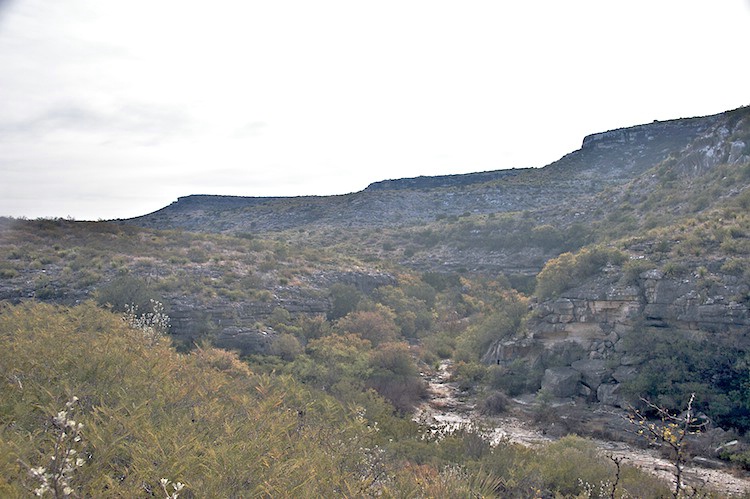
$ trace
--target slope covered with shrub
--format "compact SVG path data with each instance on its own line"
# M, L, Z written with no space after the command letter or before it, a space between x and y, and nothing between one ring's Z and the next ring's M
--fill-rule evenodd
M341 402L284 375L256 375L233 354L208 347L186 354L177 353L164 336L154 342L110 312L88 303L70 309L31 302L20 306L3 306L0 312L0 365L4 366L0 394L0 496L27 497L34 493L64 497L147 497L164 495L162 486L181 497L364 497L481 497L498 494L504 497L527 497L535 491L556 491L566 495L584 493L586 485L612 479L614 470L603 463L586 442L572 438L535 452L506 442L494 448L471 433L426 440L411 422L397 419L386 410L374 416L357 403ZM661 485L629 468L621 478L620 489L638 495L657 490ZM388 407L376 401L369 406Z

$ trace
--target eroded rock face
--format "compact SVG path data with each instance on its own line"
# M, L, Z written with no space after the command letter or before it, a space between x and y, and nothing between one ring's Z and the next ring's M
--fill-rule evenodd
M237 351L240 355L257 354L268 354L276 335L273 331L267 330L260 330L255 328L245 329L235 326L230 326L222 329L216 336L213 342L215 346L229 350Z
M533 315L528 324L529 336L539 341L548 347L567 341L574 341L590 353L590 359L602 359L608 357L623 332L632 328L642 315L644 304L643 294L636 286L622 286L605 278L587 286L578 288L557 299L535 305L533 311Z
M483 359L487 363L507 364L521 357L538 364L540 358L553 357L556 363L566 366L545 369L542 388L557 397L585 396L589 401L621 407L626 403L620 386L637 376L639 366L645 359L628 351L626 337L633 339L632 335L645 334L653 328L668 328L675 331L689 331L698 334L732 335L733 343L742 348L750 347L750 312L747 302L739 303L730 298L747 292L747 284L731 276L713 274L708 278L694 274L675 277L656 269L643 272L634 284L621 284L620 273L609 270L566 292L558 298L532 305L532 315L527 324L526 337L522 340L499 342L491 347ZM577 345L584 351L583 358L571 361L552 354L556 349L571 344Z
M590 359L586 360L581 360L573 362L571 366L574 370L579 372L581 376L580 382L591 390L595 392L603 382L608 381L612 378L612 370L605 360L598 359Z
M694 278L675 279L666 277L654 271L643 276L643 285L646 301L642 314L650 326L661 327L675 326L684 329L698 329L714 332L740 331L750 325L750 317L747 306L734 301L729 297L741 295L747 289L747 284L740 282L731 283L732 279L723 279L719 282L703 283Z
M617 383L612 383L610 384L603 384L598 387L596 393L598 401L603 404L618 407L625 407L626 405L623 397L621 393L621 385Z
M211 338L212 343L221 348L239 351L242 355L253 354L267 354L276 334L271 328L259 329L256 325L268 318L276 308L282 308L294 315L324 315L329 312L331 304L326 291L335 283L350 284L362 293L369 294L380 286L396 284L396 278L390 274L371 272L323 272L306 277L306 287L290 286L278 286L267 300L235 302L218 299L209 303L197 303L191 296L174 297L170 299L171 306L169 312L172 326L170 332L177 340L187 344L193 344L206 337Z

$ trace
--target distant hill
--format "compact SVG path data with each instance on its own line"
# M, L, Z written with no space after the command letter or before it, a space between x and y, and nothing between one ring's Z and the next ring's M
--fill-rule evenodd
M540 169L516 169L454 175L428 176L375 182L360 192L334 196L256 197L193 195L182 197L168 206L150 214L125 220L126 223L153 228L177 228L213 232L230 232L247 230L272 231L311 225L372 226L418 223L433 219L438 215L459 215L467 211L474 213L492 213L539 209L570 201L571 196L591 197L609 186L625 183L671 156L693 155L698 162L740 162L748 157L741 130L734 130L750 113L750 107L710 116L658 122L593 134L584 138L581 148ZM697 143L705 143L704 148L689 147Z
M739 165L747 162L750 157L750 108L742 108L715 115L658 122L592 134L584 138L581 148L544 167L389 180L373 183L362 191L338 196L250 197L195 195L182 197L162 210L120 222L155 229L182 229L199 232L266 235L286 232L285 238L294 239L301 230L307 239L315 234L333 244L356 234L362 247L368 246L360 232L378 230L384 235L376 243L403 249L401 263L422 269L492 269L506 273L534 274L552 256L602 238L622 235L643 228L645 211L634 217L626 211L636 208L630 198L637 192L659 198L663 189L675 185L674 181L658 181L667 171L678 180L708 174L717 164ZM399 237L386 237L395 229L417 231L432 228L430 252ZM529 231L539 226L551 226L559 233L537 245ZM498 233L530 243L531 247L510 251L508 245L498 240ZM659 223L665 223L664 214L680 215L678 207L661 206ZM472 227L445 226L458 217ZM707 199L701 209L710 208L717 199Z

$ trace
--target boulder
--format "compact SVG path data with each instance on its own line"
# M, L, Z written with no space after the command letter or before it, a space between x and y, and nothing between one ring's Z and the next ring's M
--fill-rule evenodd
M579 390L579 384L581 377L581 372L569 367L546 368L544 375L541 388L552 396L558 398L563 398L572 397L578 394Z
M554 313L557 318L556 322L567 323L571 322L576 319L574 313L575 307L572 301L566 298L562 298L555 301L552 305Z
M624 399L621 394L620 384L601 384L597 390L597 397L600 403L617 407L624 407L625 405Z
M621 365L616 368L612 374L613 379L618 383L622 383L634 379L638 373L638 369L632 365Z
M604 382L609 380L611 376L611 369L607 365L606 361L598 359L591 359L587 360L579 360L572 363L571 367L581 373L581 382L595 392L599 386Z

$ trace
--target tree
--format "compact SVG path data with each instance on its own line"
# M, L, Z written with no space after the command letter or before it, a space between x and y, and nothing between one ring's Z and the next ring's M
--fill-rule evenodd
M335 320L340 318L355 310L362 297L361 293L353 286L344 284L337 283L330 287L330 293L331 307L327 315L329 320Z
M307 346L306 351L312 363L300 363L300 368L303 372L299 373L302 378L324 388L328 388L342 380L350 380L358 382L368 378L371 372L370 360L371 342L353 334L338 335L334 334L317 339L310 340Z
M372 352L371 357L372 374L367 384L375 389L378 393L390 401L396 409L404 413L410 411L425 393L425 386L419 375L408 345L403 342L392 342L382 344L378 349Z
M112 281L98 289L96 293L96 300L99 305L104 306L110 306L115 312L125 312L128 308L133 306L142 311L151 309L151 302L156 301L164 303L162 299L143 279L128 275L123 275L112 280Z
M382 343L396 340L399 333L399 328L395 321L396 316L390 308L380 305L376 305L373 310L367 310L351 312L341 319L336 324L336 329L342 333L353 333L371 342L374 347Z
M687 404L686 410L680 415L673 415L663 408L652 403L645 399L641 399L650 409L657 412L661 420L661 424L650 422L640 410L634 409L630 421L639 427L638 433L648 438L654 443L666 445L670 450L672 463L674 467L673 473L675 478L673 496L676 499L688 489L683 481L684 469L687 459L685 444L685 440L688 435L699 433L704 429L706 423L697 418L693 410L693 404L696 394L692 394Z

